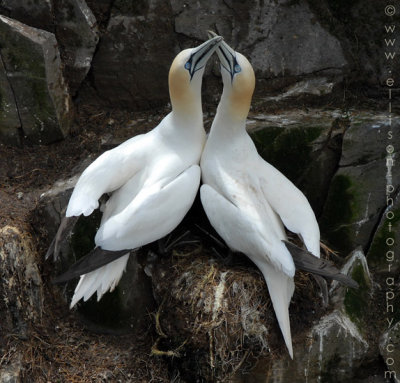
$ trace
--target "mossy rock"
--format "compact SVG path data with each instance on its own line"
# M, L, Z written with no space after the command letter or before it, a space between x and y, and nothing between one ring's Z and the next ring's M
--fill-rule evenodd
M380 161L374 161L365 165L344 167L339 169L332 180L328 195L320 221L321 235L322 239L328 241L331 247L339 251L344 257L348 254L355 248L362 246L364 250L368 247L375 229L386 203L386 197L384 192L386 185L386 181L382 174L385 170L385 160Z
M43 144L52 142L63 138L69 131L73 115L73 108L62 73L62 66L55 36L49 32L29 27L12 19L0 15L0 51L11 87L12 87L24 136L29 142Z
M347 314L354 324L355 323L361 331L365 328L364 323L367 319L370 312L370 308L372 284L369 275L368 269L365 268L365 264L363 264L361 260L356 260L352 267L350 274L353 279L358 283L359 287L358 289L353 289L351 288L347 289L344 298L344 308Z
M356 188L352 183L352 179L346 175L338 174L333 179L321 222L321 232L328 238L330 243L335 245L335 249L346 251L351 248L352 243L351 238L351 234L349 227L346 223L351 223L355 216L355 211L357 211L356 196L355 197Z
M252 132L251 136L256 146L259 153L265 160L278 169L294 183L301 177L304 171L309 165L311 161L311 155L313 148L312 144L321 134L324 129L317 127L299 127L293 128L267 127Z

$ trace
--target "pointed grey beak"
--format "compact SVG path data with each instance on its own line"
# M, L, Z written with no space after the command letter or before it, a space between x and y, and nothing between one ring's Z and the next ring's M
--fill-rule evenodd
M229 72L232 80L233 80L233 76L241 70L236 60L236 52L223 40L218 47L217 52L220 62L222 67ZM217 36L215 32L211 31L208 31L208 37L210 38L214 36Z
M196 48L194 48L188 61L185 66L185 67L189 72L192 79L195 72L203 68L206 64L208 60L218 47L220 43L223 39L222 37L215 34L214 36Z

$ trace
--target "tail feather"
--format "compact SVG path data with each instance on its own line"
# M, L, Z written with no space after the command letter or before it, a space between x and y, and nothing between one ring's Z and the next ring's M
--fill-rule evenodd
M297 246L292 243L287 241L283 241L288 249L292 255L294 264L295 264L296 268L315 274L320 275L326 278L334 279L340 282L344 285L358 290L358 283L347 275L341 273L334 264L326 259L321 259L316 257L309 252Z
M279 271L272 266L266 263L258 263L257 265L262 272L266 281L271 299L278 322L290 356L293 360L293 351L291 333L289 314L289 306L294 290L294 285L293 278Z
M287 241L283 241L290 252L293 258L294 263L296 268L322 276L326 278L334 279L342 283L343 285L354 288L358 288L360 286L352 278L340 272L331 261L324 259L318 258L309 252Z
M97 300L100 300L103 295L109 290L112 291L116 286L120 280L125 269L129 258L129 253L126 253L124 256L120 257L112 262L95 270L81 276L80 280L75 290L70 307L72 308L82 297L86 302L97 290Z
M82 275L87 274L108 264L109 264L117 259L130 252L130 250L112 251L104 250L99 247L96 247L86 255L80 259L74 264L64 273L55 278L53 281L54 284L64 283L72 279Z

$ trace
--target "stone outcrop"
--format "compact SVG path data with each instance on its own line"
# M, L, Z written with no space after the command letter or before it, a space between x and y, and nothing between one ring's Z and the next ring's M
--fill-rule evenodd
M82 97L105 101L108 106L123 108L146 108L164 105L168 102L167 73L173 58L179 50L195 46L206 38L206 30L212 29L221 34L229 44L249 58L254 68L258 81L257 94L264 95L273 92L277 102L300 93L323 96L337 89L344 80L350 84L358 81L375 87L383 84L390 66L392 74L399 70L396 60L386 60L384 54L378 54L378 48L385 49L387 54L393 51L390 41L395 41L400 31L385 32L384 27L377 35L381 40L382 48L375 39L372 45L366 31L374 31L376 25L389 26L398 19L398 15L386 16L384 10L378 15L376 3L370 0L361 4L349 4L346 14L331 2L304 0L293 2L289 0L238 3L233 1L215 2L206 1L188 3L181 0L126 3L122 0L102 0L98 2L91 0L45 0L38 5L26 0L3 0L0 4L0 13L18 20L28 25L55 33L65 68L64 74L73 96L78 95L83 81L87 79L82 91ZM219 82L208 70L203 91L204 99L212 100L216 95ZM286 90L284 97L278 95Z
M179 51L173 31L173 26L171 20L172 13L170 7L166 2L158 0L147 3L143 2L130 4L118 0L114 2L106 32L102 36L98 51L93 62L93 68L94 84L99 96L110 104L128 108L137 107L147 108L152 106L163 105L169 100L168 85L168 76L169 68L175 56Z
M55 36L51 33L31 27L0 15L0 38L1 46L0 53L4 66L7 78L14 95L23 133L23 137L31 143L47 143L61 139L69 132L73 113L73 108L61 70L61 64Z
M47 0L38 2L34 2L29 0L3 0L0 4L0 13L19 21L29 26L33 27L54 33L59 46L64 67L64 76L69 86L70 94L75 95L82 82L85 78L91 66L91 62L99 39L99 32L96 19L91 10L84 0Z
M181 0L173 0L172 5L175 15L175 29L178 33L200 40L204 38L204 30L215 29L223 36L229 44L239 51L248 56L259 77L264 78L287 76L297 76L325 70L341 72L347 64L339 41L325 30L319 23L305 1L300 1L295 4L287 0L260 2L255 1L239 4L231 1L227 1L222 3L208 2L187 3Z
M55 34L60 45L63 62L65 66L65 76L68 81L70 91L72 95L75 95L90 69L93 56L99 40L99 32L96 19L84 0L59 0L54 2L54 11L56 22L56 29Z

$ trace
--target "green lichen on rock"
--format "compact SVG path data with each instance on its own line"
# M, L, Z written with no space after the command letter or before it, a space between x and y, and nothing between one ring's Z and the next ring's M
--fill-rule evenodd
M370 296L371 288L371 283L369 278L366 274L366 271L360 261L353 268L351 273L351 277L359 284L359 288L355 289L351 288L347 289L344 300L344 307L347 314L352 321L352 322L356 324L361 331L366 326L363 326L363 320L368 317L370 309L369 304L371 300Z
M33 143L49 143L63 138L69 130L73 115L73 110L62 73L62 67L56 39L53 34L40 29L33 28L14 20L0 15L0 52L6 74L13 91L24 138Z
M330 244L334 245L336 249L344 253L351 251L352 244L349 227L354 216L354 213L357 209L356 188L351 179L347 176L343 174L338 174L333 178L324 211L320 223L322 238L328 240Z
M285 129L277 127L268 127L268 128L257 130L251 134L258 151L263 158L278 169L293 182L296 182L302 175L304 171L308 166L311 160L311 152L312 150L311 143L321 135L323 129L318 127L291 128Z

